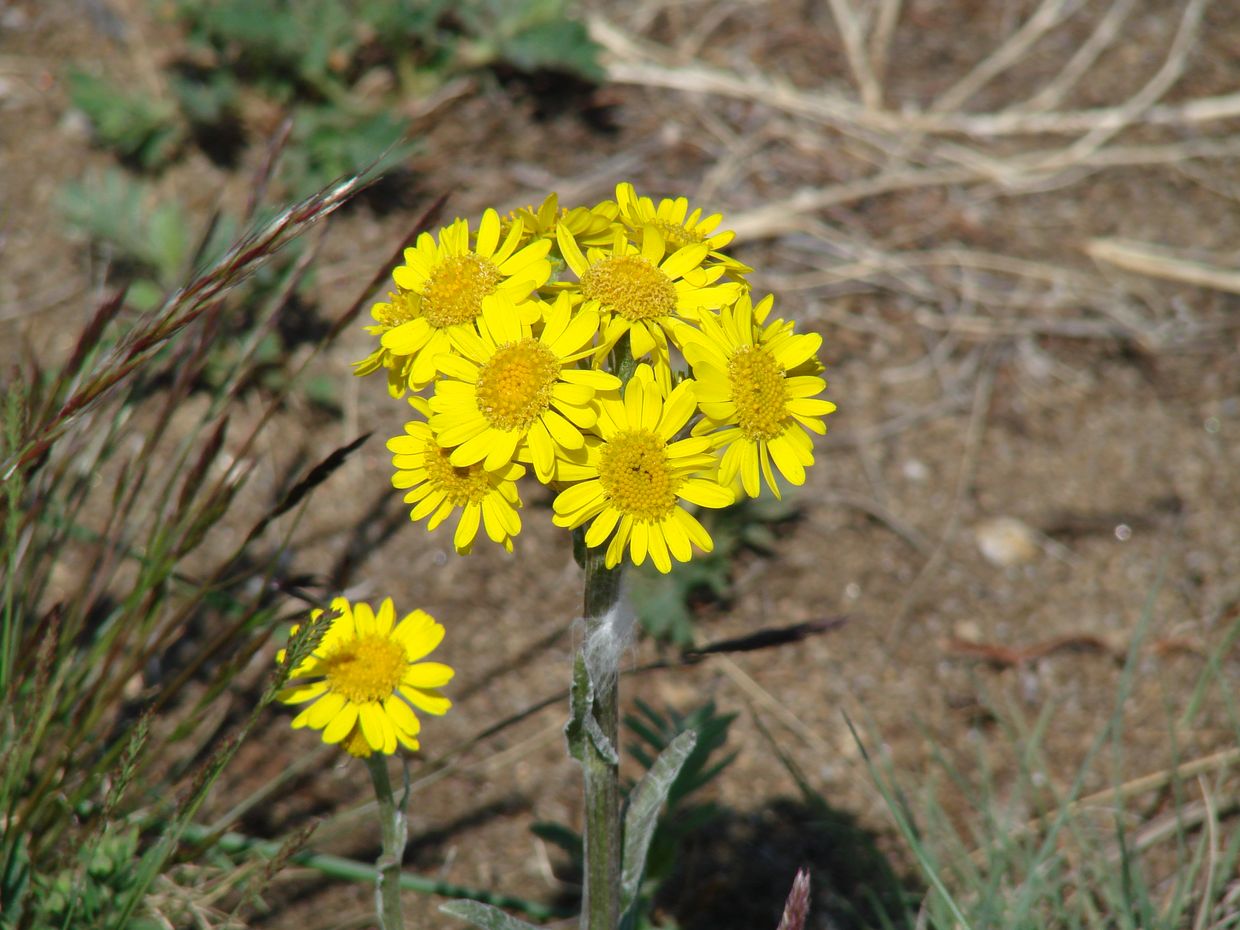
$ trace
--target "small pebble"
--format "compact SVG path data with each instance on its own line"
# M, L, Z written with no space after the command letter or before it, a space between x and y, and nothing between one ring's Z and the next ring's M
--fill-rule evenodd
M1035 560L1040 550L1037 533L1027 523L1012 517L997 517L979 523L975 528L975 537L979 550L986 560L997 566L1007 568L1027 564Z

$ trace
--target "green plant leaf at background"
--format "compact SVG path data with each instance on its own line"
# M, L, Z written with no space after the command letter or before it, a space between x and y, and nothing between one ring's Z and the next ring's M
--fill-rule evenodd
M118 169L110 169L82 181L69 183L60 192L59 207L68 225L105 249L104 257L116 264L123 275L132 276L131 301L141 309L148 309L157 302L164 286L172 282L184 269L190 250L189 218L177 200L155 201L151 188Z
M119 169L113 168L66 185L59 193L58 204L67 224L79 233L105 249L104 257L117 266L117 270L131 281L129 300L137 309L151 309L186 270L195 244L193 233L196 223L181 202L175 199L157 200L150 186ZM226 221L216 225L205 251L207 260L219 253L234 234L236 225Z
M331 106L302 106L295 113L292 137L283 159L281 173L294 199L307 196L338 178L378 161L373 170L381 173L404 161L416 146L405 138L407 128L404 120L386 111L369 114Z
M644 631L658 641L682 648L694 646L696 629L693 602L702 599L725 603L732 597L732 565L735 558L746 549L762 554L772 552L776 539L775 528L798 518L801 512L793 503L764 495L721 510L701 511L698 515L714 541L714 551L685 563L674 563L670 573L664 574L647 564L630 572L627 582L630 600Z
M68 74L68 87L71 104L89 119L99 142L144 169L158 169L171 161L186 140L187 128L174 101L128 92L108 80L75 70Z
M590 38L583 24L571 18L569 3L564 0L467 0L453 11L464 22L469 41L461 56L476 66L488 66L499 59L522 71L550 70L567 72L589 81L601 81L605 75L598 61L599 48Z
M499 56L523 71L552 70L565 71L590 81L600 81L606 75L598 61L598 48L589 37L584 25L576 21L560 19L535 24L500 43L498 47Z

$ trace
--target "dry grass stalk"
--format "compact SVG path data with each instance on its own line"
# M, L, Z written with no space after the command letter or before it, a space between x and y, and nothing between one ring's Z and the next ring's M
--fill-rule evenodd
M1088 241L1083 250L1096 261L1105 263L1145 276L1199 286L1234 294L1240 294L1240 273L1174 256L1163 246L1114 238L1096 238Z

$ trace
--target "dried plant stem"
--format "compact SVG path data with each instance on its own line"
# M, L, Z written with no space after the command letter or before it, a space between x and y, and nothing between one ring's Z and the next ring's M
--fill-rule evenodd
M381 930L403 930L400 884L401 868L406 841L405 813L394 797L387 767L386 755L374 754L365 759L374 787L379 809L382 841L381 853L376 862L376 913Z
M609 759L590 738L584 741L585 823L584 829L585 881L581 926L585 930L616 930L620 917L621 844L620 797L618 762L614 755ZM605 566L605 547L587 551L585 562L584 614L587 640L600 624L609 622L607 615L619 601L622 566L610 569ZM594 682L592 710L602 734L612 747L618 746L618 654L617 667L601 675Z

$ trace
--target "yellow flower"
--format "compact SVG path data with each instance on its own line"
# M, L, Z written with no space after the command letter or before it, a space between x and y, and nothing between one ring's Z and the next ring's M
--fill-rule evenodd
M540 335L533 338L530 327L508 312L492 307L484 308L477 332L458 334L454 341L459 354L440 356L441 378L430 401L430 426L440 446L453 447L448 460L457 469L481 463L488 472L508 466L525 442L539 481L550 481L558 449L568 453L583 448L583 430L594 426L597 416L593 402L596 390L619 389L620 379L606 372L576 368L574 361L592 353L599 320L597 312L589 309L573 314L568 294L563 293L545 312L545 322Z
M511 552L513 548L512 539L520 532L521 522L518 510L521 506L516 483L525 473L525 467L513 461L496 470L486 469L481 462L462 467L454 466L450 460L451 450L440 447L427 421L415 420L405 424L405 434L388 440L387 448L394 453L392 461L396 469L391 482L396 489L409 489L402 499L412 505L411 520L427 519L427 529L432 531L457 510L461 512L454 534L454 547L459 554L468 554L481 524L489 538ZM411 398L410 404L424 416L430 412L423 398Z
M389 394L396 399L402 398L409 389L409 379L412 357L395 357L386 349L381 346L365 358L353 364L355 376L364 376L384 368ZM368 330L375 331L377 327L367 327Z
M555 240L557 224L564 222L579 246L606 245L613 238L618 212L617 204L609 201L602 202L593 207L559 208L557 193L551 192L538 208L529 206L512 211L505 223L505 229L519 221L523 224L522 242L540 239Z
M602 359L627 332L634 359L649 355L661 385L670 387L670 360L667 337L679 318L696 319L702 310L732 303L743 289L736 281L711 287L724 271L723 266L702 267L710 247L700 243L683 246L668 255L665 236L654 226L643 227L640 248L629 242L622 231L617 231L608 249L591 248L583 255L565 224L557 227L557 239L562 255L578 278L582 310L596 310L601 316L602 336L595 358Z
M529 323L537 319L537 305L529 300L533 291L545 284L550 275L549 240L536 241L518 249L522 234L522 223L514 223L501 243L501 224L497 213L489 208L483 215L472 250L468 222L462 218L439 231L438 241L426 232L404 254L405 262L392 272L397 289L386 302L376 303L371 312L377 324L366 329L381 338L381 349L354 365L359 376L388 366L415 391L434 380L437 355L451 350L451 336L472 327L486 305L521 314Z
M690 213L687 199L683 196L673 199L663 199L656 205L650 197L639 197L631 183L623 181L615 188L620 221L636 236L646 226L655 226L663 235L670 249L679 249L686 245L702 243L708 246L710 257L721 263L731 272L743 275L754 269L718 251L728 245L736 235L732 231L718 229L723 215L716 213L702 218L702 209L696 208Z
M648 555L660 572L670 572L672 558L682 562L691 559L693 544L709 553L714 542L696 518L680 505L681 501L708 508L722 508L734 502L733 492L719 483L711 438L699 437L674 440L696 409L693 381L683 381L665 398L649 366L641 365L625 388L624 397L601 396L597 429L601 438L588 440L583 453L557 463L557 480L578 481L561 492L553 502L554 524L572 529L591 521L584 543L594 549L610 539L604 560L609 568L620 563L627 547L635 564L642 564Z
M772 463L788 481L795 485L804 484L806 467L813 464L813 444L809 433L825 434L824 417L836 409L834 404L818 397L826 387L816 355L822 340L817 333L795 334L792 322L776 319L767 323L774 299L770 294L755 307L746 294L732 307L700 317L697 330L685 325L681 332L682 349L698 384L697 401L705 417L692 431L694 435L712 434L717 446L724 449L719 480L728 485L739 475L745 492L752 497L759 495L759 474L777 497L781 496L772 472Z
M330 603L337 614L314 651L289 673L292 684L278 693L277 699L286 704L309 704L292 720L292 727L322 730L323 742L343 745L351 754L364 757L374 752L395 753L398 744L410 750L418 750L421 724L413 708L435 716L444 714L452 703L437 690L453 678L454 670L443 663L420 661L440 644L445 628L422 610L413 611L396 623L392 599L384 599L376 613L367 603L353 604L339 596ZM313 610L310 619L318 619L324 611ZM277 661L284 661L286 650L279 650Z

